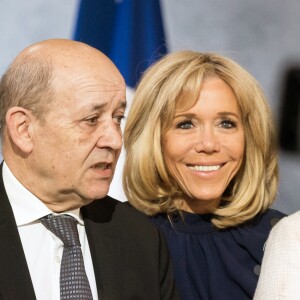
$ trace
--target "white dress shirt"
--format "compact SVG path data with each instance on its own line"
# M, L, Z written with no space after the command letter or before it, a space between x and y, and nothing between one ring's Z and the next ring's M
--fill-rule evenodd
M19 182L11 172L4 161L3 168L3 178L4 184L14 215L23 247L35 293L38 300L56 300L60 299L60 267L63 249L63 243L59 238L43 226L39 219L45 216L53 213L45 204L36 197ZM78 222L79 237L86 271L89 281L94 300L98 300L94 271L89 246L86 234L83 220L80 214L80 209L64 212L64 214L68 214L74 217Z

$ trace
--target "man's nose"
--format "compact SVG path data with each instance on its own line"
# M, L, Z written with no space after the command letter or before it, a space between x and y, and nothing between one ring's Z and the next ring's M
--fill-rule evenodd
M99 129L99 138L97 143L97 147L102 148L109 148L115 150L120 150L122 147L122 134L120 126L111 121L111 122L107 123Z

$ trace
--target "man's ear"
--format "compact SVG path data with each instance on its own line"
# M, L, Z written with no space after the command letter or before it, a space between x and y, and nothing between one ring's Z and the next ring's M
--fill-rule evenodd
M30 111L21 107L12 107L7 111L6 118L6 124L9 135L14 144L22 151L28 154L32 151L33 147L32 137L29 128L32 124L32 115Z

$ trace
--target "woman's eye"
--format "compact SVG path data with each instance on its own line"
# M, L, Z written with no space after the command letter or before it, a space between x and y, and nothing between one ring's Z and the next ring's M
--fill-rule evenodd
M236 122L230 119L223 119L222 121L221 119L220 126L223 128L228 128L228 129L232 128L236 128L237 126Z
M185 121L178 123L176 126L176 128L183 129L189 129L193 127L193 123L190 121Z

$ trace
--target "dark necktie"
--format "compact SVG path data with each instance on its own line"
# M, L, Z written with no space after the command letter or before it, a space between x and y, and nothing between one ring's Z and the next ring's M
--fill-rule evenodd
M49 230L55 234L64 244L60 273L60 299L84 300L93 300L92 295L87 276L85 271L77 227L77 222L73 217L66 215L62 215L54 216L50 215L41 219L42 224Z

